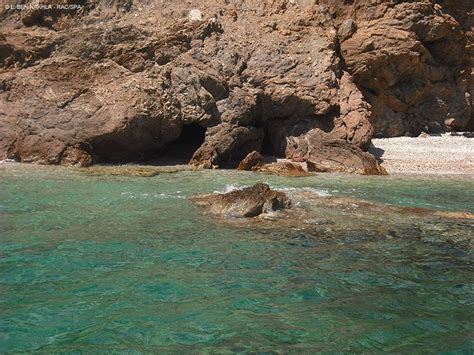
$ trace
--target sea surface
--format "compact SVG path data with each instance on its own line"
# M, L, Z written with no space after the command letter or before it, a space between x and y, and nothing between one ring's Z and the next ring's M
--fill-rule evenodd
M350 223L329 238L320 239L317 231L310 233L293 228L259 229L255 223L237 227L206 217L188 198L193 195L218 191L223 192L262 181L282 190L305 189L321 196L344 196L392 205L474 213L474 191L471 177L459 176L416 177L410 176L369 177L320 174L297 178L233 171L184 171L145 177L128 174L91 173L80 169L2 163L0 167L0 353L36 351L42 353L254 353L383 352L472 354L474 350L474 258L470 246L436 240L437 228L424 229L423 224L411 226L391 235L353 228ZM472 224L461 229L473 235Z

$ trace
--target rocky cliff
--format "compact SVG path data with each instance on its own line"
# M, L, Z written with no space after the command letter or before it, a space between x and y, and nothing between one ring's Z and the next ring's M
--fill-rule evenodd
M207 168L232 164L253 151L299 160L333 161L334 155L338 166L369 164L367 171L379 172L375 159L366 151L373 136L417 135L422 131L464 130L473 128L472 97L472 69L474 61L473 6L470 0L443 1L355 0L191 0L187 1L169 0L43 0L16 6L9 4L0 10L0 158L49 164L87 165L99 162L133 162L179 152L194 165Z

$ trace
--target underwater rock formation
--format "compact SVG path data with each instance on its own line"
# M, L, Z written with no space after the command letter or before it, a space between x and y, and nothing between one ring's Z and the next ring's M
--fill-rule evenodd
M470 250L474 247L474 214L467 212L442 211L413 207L405 207L347 197L335 196L310 188L294 188L281 191L269 189L266 184L259 183L254 186L224 194L217 193L192 197L192 201L203 210L203 218L208 219L210 223L221 224L244 229L274 230L277 234L287 230L294 234L304 233L320 236L317 238L337 240L350 229L355 239L361 239L371 236L376 239L385 238L389 239L405 235L411 238L416 238L427 242L440 243L448 242L462 246ZM261 189L271 194L280 194L284 196L280 206L286 201L291 201L291 205L283 204L283 208L265 210L260 207L265 204L259 194ZM242 218L246 212L251 210L255 212L248 215L256 218Z

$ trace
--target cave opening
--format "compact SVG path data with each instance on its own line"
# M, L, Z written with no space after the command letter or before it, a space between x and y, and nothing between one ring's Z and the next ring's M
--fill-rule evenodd
M175 164L187 164L191 159L195 151L204 143L206 128L195 123L191 123L183 126L181 134L178 139L173 142L164 148L160 155L160 160L165 160L170 163Z
M260 153L264 156L273 157L277 157L281 158L277 153L273 143L270 135L267 129L265 129L264 132L264 136L262 144Z
M279 119L274 119L272 120L268 120L263 126L263 139L261 148L260 153L269 159L273 160L278 159L285 158L286 141L286 137L288 133L285 127L289 123L287 121ZM293 126L293 123L290 124Z

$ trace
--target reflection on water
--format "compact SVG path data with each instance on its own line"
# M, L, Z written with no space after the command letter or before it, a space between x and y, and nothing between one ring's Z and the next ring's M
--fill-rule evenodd
M283 227L263 228L251 223L246 226L219 223L204 216L187 198L191 195L239 187L261 181L292 191L311 189L324 196L365 199L380 203L440 210L474 212L474 195L469 179L377 177L321 175L296 179L228 171L187 171L149 176L92 175L62 168L2 165L0 169L0 289L0 351L73 351L96 352L121 351L201 351L233 352L260 351L353 351L357 352L390 351L464 351L468 353L474 349L473 334L474 283L472 250L463 244L445 242L447 235L472 236L473 226L467 221L409 216L409 223L398 223L396 213L368 214L360 210L346 215L324 207L312 206L321 216L313 220L313 228ZM389 224L390 230L374 228Z

